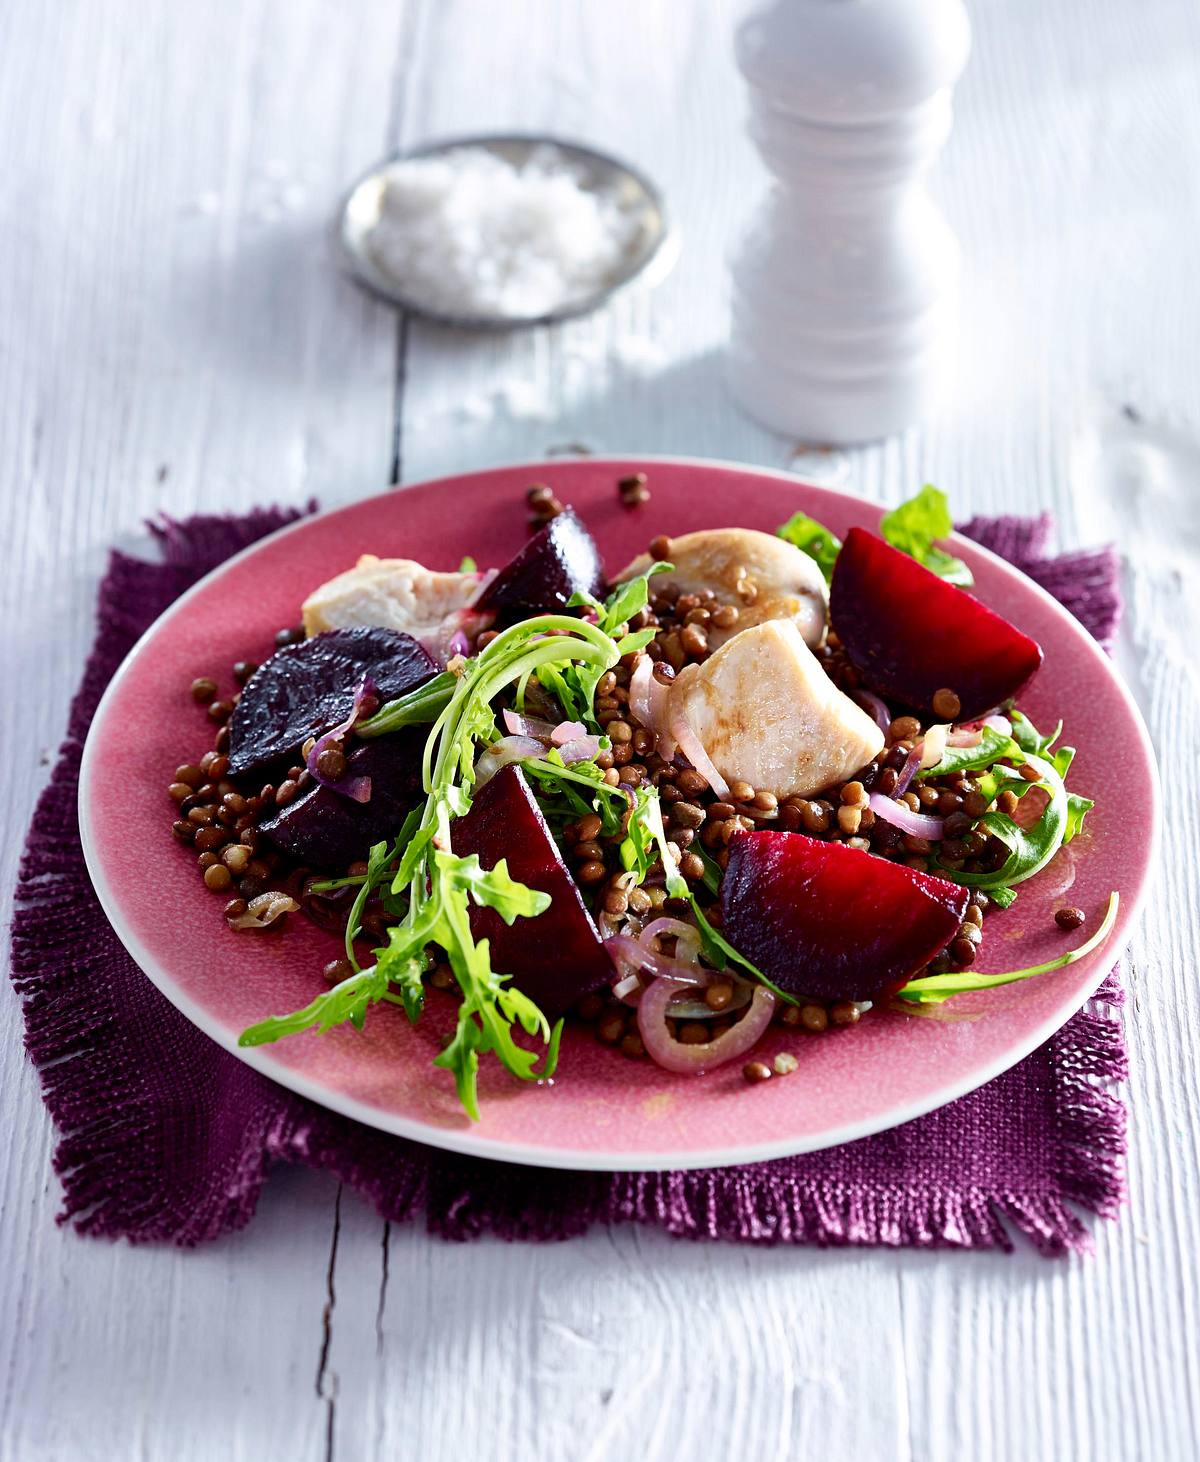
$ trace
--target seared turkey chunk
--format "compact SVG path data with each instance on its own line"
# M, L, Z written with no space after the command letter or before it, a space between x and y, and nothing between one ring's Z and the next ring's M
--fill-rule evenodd
M812 795L848 777L876 756L884 745L884 736L872 718L833 684L791 620L773 620L741 632L703 663L685 667L672 684L667 718L682 715L721 774L729 781L742 780L779 797Z
M326 582L309 595L302 607L304 628L309 636L328 629L362 626L378 626L401 631L427 643L436 643L458 626L460 611L466 608L479 586L477 575L431 570L414 561L363 555L355 567Z
M716 649L743 630L771 620L793 620L807 645L815 648L824 640L828 590L821 572L813 559L791 544L771 534L739 527L692 532L670 540L667 558L674 570L652 580L652 589L664 583L674 584L685 594L711 588L719 602L736 606L740 613L735 625L724 630L714 625L706 630L709 645ZM644 553L627 566L618 578L623 581L646 571L654 561Z

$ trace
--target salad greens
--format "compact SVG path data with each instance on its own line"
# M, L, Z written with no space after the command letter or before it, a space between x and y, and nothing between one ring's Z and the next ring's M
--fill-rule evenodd
M898 992L896 998L917 1005L939 1004L956 995L992 988L1025 980L1063 968L1083 958L1105 942L1115 923L1119 907L1119 894L1115 891L1110 894L1103 920L1091 937L1074 949L1046 962L1019 970L993 974L974 973L968 970L925 976L912 980Z
M799 511L777 530L777 535L809 555L819 566L827 583L832 579L833 568L842 545L840 540L820 522Z
M961 885L984 889L999 907L1008 907L1016 898L1014 886L1030 878L1047 865L1054 855L1077 835L1092 801L1066 790L1065 778L1075 756L1074 747L1064 746L1050 750L1061 731L1061 723L1050 736L1044 738L1023 714L1013 711L1013 735L1006 735L989 726L983 726L981 743L974 747L947 747L940 762L917 775L923 780L958 771L976 771L979 789L991 802L1007 790L1020 800L1039 788L1047 800L1036 820L1021 820L995 809L984 813L974 826L998 839L1009 852L1004 863L995 871L970 873L935 863L935 872ZM1038 774L1029 780L1015 769L1025 765Z
M969 587L973 582L971 571L963 561L938 546L936 540L946 538L954 529L945 493L928 484L914 496L883 516L879 530L882 537L894 547L908 554L943 579L962 587ZM842 542L818 521L801 512L797 513L777 530L777 534L812 557L829 582Z
M562 1022L552 1027L536 1004L511 985L511 976L492 968L487 939L475 941L470 928L470 905L490 907L510 925L518 918L535 918L549 906L549 896L511 879L504 860L484 871L477 856L461 857L452 851L450 826L470 807L477 753L499 737L492 703L505 691L519 693L532 676L558 698L565 714L596 723L593 702L597 682L625 656L644 646L652 631L630 631L628 624L648 603L648 578L668 566L657 564L646 574L620 586L605 603L589 602L597 623L565 614L542 614L505 629L474 657L386 706L358 728L359 735L380 735L420 721L433 721L423 758L424 803L412 811L396 839L375 845L362 879L330 880L322 889L358 885L346 932L346 954L354 973L295 1013L264 1020L241 1034L240 1045L259 1045L309 1028L322 1032L347 1020L359 1028L371 1003L398 1000L414 1023L422 1012L430 945L444 951L462 995L455 1034L433 1063L453 1074L464 1110L478 1119L477 1076L480 1055L491 1052L520 1080L545 1079L554 1071ZM671 893L685 897L688 891L669 854L656 788L610 788L594 760L566 766L554 749L545 758L525 763L526 771L560 803L566 817L597 809L609 834L625 828L619 854L633 881L642 882L660 861ZM360 969L354 945L370 895L383 897L385 910L396 918L373 966ZM544 1044L544 1061L514 1039L517 1026Z

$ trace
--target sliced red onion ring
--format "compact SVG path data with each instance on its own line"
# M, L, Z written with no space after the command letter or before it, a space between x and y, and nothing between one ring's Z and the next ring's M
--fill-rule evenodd
M904 803L893 800L878 793L870 793L868 806L876 815L907 834L933 841L940 841L944 835L944 818L915 812Z
M899 776L893 795L898 798L907 790L916 772L920 769L923 752L923 741L918 741L909 753Z
M703 776L719 799L728 800L731 788L709 757L703 746L682 715L678 714L671 721L669 730L682 752L697 773Z
M982 725L994 730L1004 736L1012 736L1012 722L1006 717L999 714L993 714L983 720Z
M542 742L531 737L512 735L503 738L485 749L476 761L476 786L481 787L506 766L516 762L545 758L547 748Z
M600 739L593 735L583 735L556 747L565 766L569 766L582 761L594 760L600 750Z
M315 741L305 760L306 769L315 781L359 803L368 803L371 795L371 778L365 775L357 776L346 774L337 779L331 779L319 770L318 762L322 752L336 744L341 750L341 743L359 721L373 715L382 701L378 689L370 675L363 675L355 692L351 710L347 718Z
M569 742L574 741L587 735L587 728L584 723L577 721L562 721L552 730L550 739L553 745L560 747Z
M973 728L959 726L951 730L947 737L947 745L952 747L969 748L979 745L983 738L982 727L978 726Z
M644 992L638 1007L638 1027L647 1052L656 1063L665 1069L678 1073L699 1075L744 1055L750 1051L769 1027L776 1002L774 994L763 986L755 988L749 1008L743 1018L717 1039L700 1044L686 1045L675 1040L668 1031L666 1024L672 999L687 988L679 982L668 979L656 979Z
M892 718L886 705L880 697L871 692L864 690L856 690L852 697L872 716L876 723L886 736L889 731Z
M670 937L676 940L674 959L690 964L698 964L701 944L699 932L695 927L678 919L667 917L657 917L644 927L638 937L639 943L648 948L655 937Z
M506 708L502 713L502 718L508 732L513 735L536 739L541 742L550 742L556 729L555 723L537 718L522 715Z
M667 1008L670 1019L703 1021L726 1018L749 1005L756 987L752 982L728 976L733 992L728 1004L722 1010L714 1010L702 999L690 994L674 997Z
M447 648L449 652L448 659L456 655L461 655L465 657L470 655L470 646L467 636L460 627L452 633L449 639Z
M687 963L653 952L628 935L618 934L605 941L605 947L622 970L628 969L663 978L679 986L704 987L718 978L717 973L695 963Z

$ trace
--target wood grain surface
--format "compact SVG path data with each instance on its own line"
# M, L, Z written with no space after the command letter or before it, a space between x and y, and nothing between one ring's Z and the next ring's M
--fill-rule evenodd
M746 139L729 35L740 7L725 0L575 0L214 1L197 7L141 0L18 1L5 8L0 60L0 605L3 657L0 887L9 899L22 834L56 746L90 635L95 587L110 543L138 544L146 515L267 501L347 500L383 485L564 448L709 455L800 469L892 503L927 479L949 489L958 512L1054 509L1063 545L1119 541L1130 608L1119 657L1153 730L1171 809L1159 888L1129 959L1131 1203L1119 1222L1097 1227L1095 1256L1056 1264L1030 1256L766 1251L674 1243L650 1232L602 1231L563 1246L442 1245L415 1228L389 1227L332 1181L279 1171L248 1231L192 1254L83 1241L57 1227L51 1136L11 996L0 1000L0 1071L8 1139L0 1143L0 1462L410 1458L563 1459L1045 1459L1189 1461L1200 1453L1197 913L1200 555L1200 11L1191 0L977 0L974 54L958 94L958 122L933 184L965 247L959 366L951 396L926 428L876 446L831 455L773 437L736 413L721 384L726 249L764 179ZM626 153L664 184L684 243L679 267L655 293L630 292L594 318L509 338L461 338L398 319L363 298L331 268L326 224L343 183L386 149L443 132L546 127Z

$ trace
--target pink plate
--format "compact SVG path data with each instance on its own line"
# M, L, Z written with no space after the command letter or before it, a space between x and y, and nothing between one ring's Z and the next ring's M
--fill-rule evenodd
M461 1114L450 1077L429 1065L454 1017L450 1000L435 993L415 1030L394 1006L374 1009L361 1034L348 1027L244 1051L236 1046L240 1030L265 1016L298 1008L324 987L320 971L338 942L300 920L283 937L231 934L220 919L221 901L202 889L192 857L170 839L166 787L176 766L210 746L208 726L187 694L191 678L266 656L277 628L295 623L307 592L366 553L409 557L449 570L470 553L483 567L504 562L525 540L524 489L534 480L548 482L589 523L611 569L619 568L657 534L734 524L770 530L802 508L842 535L852 524L877 525L878 506L767 471L701 461L651 461L652 501L634 513L619 506L614 480L647 464L633 459L554 462L495 469L393 492L303 521L248 549L195 586L148 631L112 681L92 726L83 761L79 809L88 867L107 915L137 963L179 1009L213 1040L286 1086L374 1127L465 1153L557 1168L632 1170L722 1166L821 1148L896 1126L970 1091L1018 1061L1051 1035L1093 993L1125 943L1146 889L1159 817L1155 766L1141 716L1108 660L1080 625L1040 588L987 552L962 539L955 546L975 572L978 595L1042 643L1046 662L1023 703L1038 725L1064 718L1078 753L1072 784L1097 800L1084 832L991 926L979 969L1015 968L1042 962L1079 938L1059 933L1051 917L1067 889L1094 929L1111 889L1121 891L1120 917L1104 950L1055 974L953 1002L953 1022L874 1013L852 1030L810 1039L774 1026L764 1051L794 1051L801 1068L787 1079L749 1087L735 1065L699 1079L675 1076L601 1046L582 1028L568 1031L553 1082L523 1086L488 1060L480 1078L483 1118L473 1125ZM154 879L124 850L160 848Z

